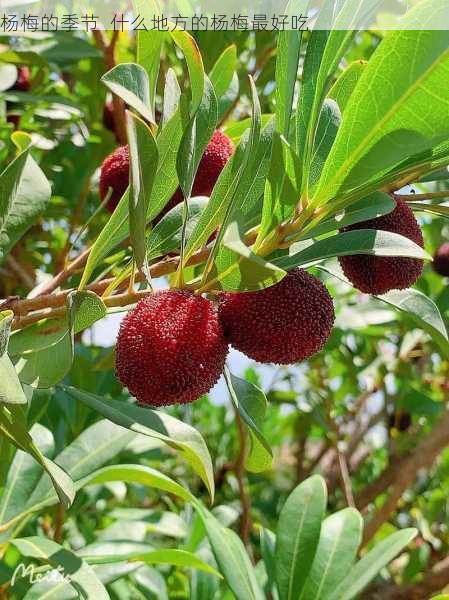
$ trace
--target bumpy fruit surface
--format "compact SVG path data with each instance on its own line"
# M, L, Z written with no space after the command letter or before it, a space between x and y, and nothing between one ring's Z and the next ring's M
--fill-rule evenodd
M256 292L240 293L225 293L220 295L219 314L227 337L232 346L254 360L264 363L292 364L308 358L322 349L330 335L335 318L332 300L325 286L315 277L300 268L291 271L276 285Z
M365 293L382 294L394 289L406 289L415 283L422 273L423 269L423 260L404 257L379 257L367 255L341 256L339 261L346 276L356 288ZM360 229L373 229L386 231L399 234L411 240L422 248L424 244L422 232L411 209L401 200L396 200L396 207L391 213L377 218L347 227L344 231Z
M101 167L99 187L100 196L103 201L108 192L109 188L112 188L112 193L107 205L108 211L113 212L129 184L129 150L128 146L122 146L118 148L105 159Z
M123 320L117 340L116 361L116 373L121 382L140 403L149 406L160 406L192 402L210 390L218 380L222 372L228 348L215 306L209 300L186 291L170 290L157 293L140 301L135 308Z
M433 264L433 268L436 273L442 276L449 277L449 242L445 242L447 243L442 244L435 254Z
M17 69L18 73L16 81L12 88L13 90L25 92L29 91L31 87L31 77L29 68L26 66L22 66Z

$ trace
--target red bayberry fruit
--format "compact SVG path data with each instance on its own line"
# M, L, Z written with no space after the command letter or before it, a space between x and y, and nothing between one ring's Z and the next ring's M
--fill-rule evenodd
M219 315L227 337L232 346L253 359L263 363L292 364L308 358L322 349L330 335L335 318L332 300L325 286L315 277L300 268L291 271L276 285L256 292L240 293L224 293L220 295Z
M404 257L379 257L368 255L341 256L339 261L346 276L356 288L365 293L382 294L394 289L405 289L413 285L422 273L423 269L423 260ZM422 231L411 210L403 200L397 199L395 209L388 214L371 220L349 226L344 231L360 229L373 229L387 231L399 234L411 240L421 247L425 246Z
M129 150L128 146L122 146L118 148L105 159L101 167L99 190L101 199L104 200L108 192L109 188L112 188L112 194L108 202L107 207L110 212L113 212L127 188L129 184Z
M117 340L116 361L116 373L121 382L140 403L150 406L160 406L192 402L210 390L218 380L223 369L228 347L215 307L209 300L186 291L170 290L159 292L140 301L135 308L127 315L122 323Z
M18 69L18 73L16 81L12 88L13 90L25 92L29 91L31 87L31 82L30 69L26 66L19 66Z
M442 276L449 277L449 242L445 242L447 243L442 244L434 255L433 268L436 273Z

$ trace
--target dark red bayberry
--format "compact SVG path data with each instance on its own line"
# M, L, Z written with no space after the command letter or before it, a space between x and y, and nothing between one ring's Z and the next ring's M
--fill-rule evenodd
M292 364L308 358L322 349L330 335L335 318L332 300L325 286L315 277L300 268L291 271L276 285L256 292L238 293L224 293L220 295L219 314L227 337L232 346L253 359L263 363Z
M31 78L30 69L26 66L19 66L18 69L18 73L16 81L12 88L12 89L17 91L26 92L30 90L31 86Z
M128 146L122 146L118 148L105 159L101 167L99 190L101 199L104 200L108 192L109 188L113 189L107 205L108 211L113 212L127 188L129 184L129 150Z
M447 243L442 244L434 255L433 268L436 273L442 276L449 277L449 242L445 242Z
M394 289L406 289L415 283L423 271L423 260L404 257L380 257L368 255L341 256L339 261L346 276L355 287L364 293L383 294ZM388 214L371 220L349 226L343 230L372 229L387 231L399 234L411 240L421 247L425 246L422 231L411 209L401 200L397 198L395 209Z
M210 390L218 380L222 372L228 348L215 306L209 300L186 291L170 290L159 292L140 301L137 305L125 318L121 326L117 340L116 361L116 373L122 383L141 404L149 406L160 406L192 402Z

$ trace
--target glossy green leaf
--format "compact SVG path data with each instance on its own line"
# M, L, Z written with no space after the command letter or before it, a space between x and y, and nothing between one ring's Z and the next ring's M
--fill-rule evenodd
M363 521L359 512L352 508L347 508L327 517L322 524L319 542L312 565L301 595L296 597L301 600L327 600L346 573L350 570L356 559L357 552L361 541Z
M214 493L214 483L212 463L208 449L200 433L190 426L162 412L139 407L137 405L109 399L105 401L99 397L71 387L64 387L64 391L72 397L82 402L115 423L134 432L153 437L162 441L180 453L204 481L212 497Z
M149 77L145 69L140 65L133 63L120 63L101 77L101 81L114 93L123 99L126 104L134 109L147 121L154 123L154 117L151 105Z
M220 119L231 107L238 94L239 86L239 81L236 73L237 61L237 47L233 44L224 50L215 63L209 74L209 78L214 88L215 94L217 98L218 106L218 118Z
M279 32L277 42L276 74L275 72L276 88L275 96L276 102L276 130L288 140L289 136L290 123L293 105L293 100L299 64L299 59L302 35L302 30L288 30Z
M0 358L0 403L13 404L26 404L27 400L24 393L18 377L17 373L11 360L7 354L3 354Z
M157 139L158 144L159 160L148 208L147 218L148 222L155 218L171 198L177 187L176 158L182 133L180 114L178 110L163 129ZM129 235L129 189L121 199L114 212L93 245L86 264L79 287L84 288L103 259Z
M195 40L187 31L177 30L172 30L170 34L174 42L183 52L188 67L190 79L192 100L191 105L191 115L194 114L202 101L205 83L205 79L204 68L201 54Z
M398 531L384 539L362 557L343 579L329 599L332 600L351 600L357 597L376 575L396 557L416 536L417 530L413 528Z
M302 483L291 493L281 511L276 532L275 558L276 580L280 597L286 600L294 600L299 599L304 588L304 584L311 569L319 542L321 526L325 513L327 498L325 481L319 476L313 476ZM313 596L306 596L307 600Z
M0 92L4 92L10 88L14 85L17 79L18 72L16 66L12 64L5 63L0 65Z
M84 561L71 551L64 548L60 545L47 538L34 536L32 537L15 539L12 542L23 556L40 560L47 562L54 567L62 569L62 574L69 579L72 586L87 598L94 597L100 600L109 600L110 597L105 588L91 567Z
M0 264L13 246L45 211L51 196L51 190L47 179L42 171L26 149L19 154L6 168L0 175Z
M342 114L344 113L350 97L366 67L368 61L360 60L350 64L340 75L332 87L329 92L328 97L332 99L337 103Z
M73 483L69 475L58 465L43 455L41 451L36 445L27 428L26 416L21 406L15 405L0 405L0 433L7 437L10 442L14 444L17 448L29 454L46 470L50 489L55 489L57 494L56 501L58 497L60 501L67 509L73 501L75 494Z
M330 99L326 99L323 104L319 118L315 135L314 146L310 161L310 184L314 185L320 178L324 165L334 143L341 121L341 115L340 110L336 102Z
M243 421L248 429L250 440L250 448L245 462L247 470L255 473L266 471L272 467L272 450L261 430L267 411L267 400L263 391L251 383L235 376L225 368L225 377L231 399Z
M150 233L147 239L147 260L149 261L180 249L183 223L183 217L184 205L180 203L170 210L156 225ZM186 224L185 233L188 240L197 225L204 209L207 205L209 198L205 197L194 197L189 200L189 218Z
M263 600L263 593L258 584L256 578L254 568L247 554L242 542L236 533L220 524L218 520L198 502L196 501L195 506L202 520L217 563L222 574L237 600Z
M406 30L389 32L371 58L349 100L343 121L333 148L326 163L316 195L316 202L324 203L337 194L341 194L362 185L380 175L410 156L412 147L414 153L430 149L446 138L449 132L449 92L435 95L433 89L446 90L444 83L449 77L449 33L445 31L425 31L425 24L431 10L432 17L438 18L438 13L444 14L445 6L442 0L433 1L425 0L414 7L404 19L403 26ZM420 118L423 105L430 108L428 118ZM395 81L395 85L385 86L385 80ZM410 58L419 56L419 61ZM418 33L412 29L422 29Z
M153 31L139 30L137 33L137 63L147 71L149 83L149 97L151 110L154 112L154 106L156 94L156 90L160 65L160 55L164 40L168 37L166 33L162 31Z
M296 267L317 262L326 259L337 256L357 255L394 256L401 256L419 259L432 259L425 250L407 238L397 234L381 230L360 229L344 232L315 242L299 252L295 252L295 246L291 247L292 255L274 260L277 265L286 270L290 270Z
M76 291L69 294L69 310L73 327L74 333L77 334L90 327L96 322L106 316L107 312L107 308L102 300L98 295L91 291Z
M139 270L143 270L146 257L146 216L158 163L158 152L156 143L151 130L140 118L127 111L127 125L130 161L129 213L129 226L131 242L133 248L135 261Z
M218 107L214 89L208 78L204 75L204 92L200 103L195 113L189 123L185 131L181 140L177 162L177 170L179 182L185 198L190 198L195 177L199 164L205 149L216 128L218 117Z

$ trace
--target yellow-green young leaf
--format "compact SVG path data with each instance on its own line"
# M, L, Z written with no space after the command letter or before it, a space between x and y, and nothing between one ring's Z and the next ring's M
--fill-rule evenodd
M140 65L133 63L123 63L116 66L101 77L101 81L114 93L123 99L126 104L134 109L147 121L154 123L154 116L151 106L149 80L146 70Z
M83 596L87 598L95 598L99 600L109 600L110 596L92 568L86 562L71 551L64 548L55 542L46 537L35 537L21 538L11 541L14 545L23 556L44 561L56 568L62 570L61 573L70 580L72 587L76 590L82 591Z
M192 98L190 112L192 116L195 113L200 104L203 97L205 78L204 68L201 54L195 40L188 32L175 29L170 34L174 42L182 51L186 60L189 72Z
M329 92L328 97L336 101L342 114L344 113L350 97L366 67L368 61L360 60L350 64L340 75L332 87Z
M212 463L208 449L200 433L190 426L162 412L142 408L134 404L112 400L105 401L99 397L71 387L63 387L66 393L98 412L111 421L134 432L158 439L179 452L198 474L204 482L213 498L214 492L214 481Z
M316 203L324 203L337 194L345 193L372 180L377 186L385 174L410 156L430 149L446 138L449 133L449 73L449 31L424 30L428 18L444 17L447 8L444 0L425 0L416 5L404 19L404 30L389 32L373 54L349 100L339 132L332 150L327 160L316 194ZM422 118L422 108L426 106L426 118ZM395 81L394 85L385 85L386 80ZM435 94L433 89L438 89L441 93Z
M131 243L133 248L135 261L139 270L143 269L146 256L146 218L147 212L158 164L158 150L151 129L139 118L127 110L127 125L130 161L129 213L129 223Z
M311 569L319 542L322 521L325 514L327 499L327 493L325 483L321 476L313 476L302 483L291 493L281 511L276 532L275 559L276 580L280 596L286 600L297 600L303 591L305 582Z
M246 457L246 470L256 473L266 471L272 467L272 450L261 430L267 411L267 400L263 391L251 383L235 376L225 368L225 377L231 399L248 430L250 441L250 446L249 451Z
M14 317L14 312L10 310L0 311L0 357L2 357L5 353L7 351L12 322Z

